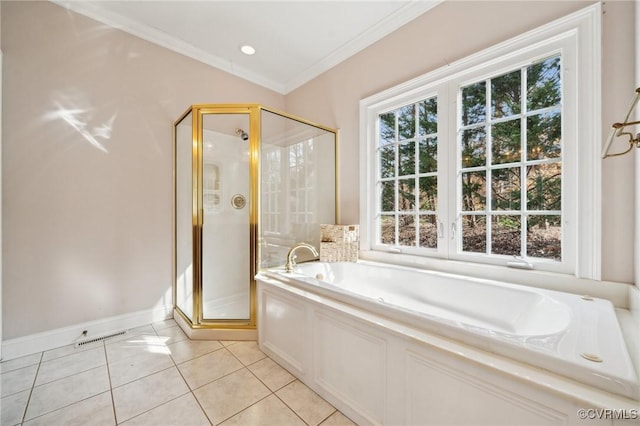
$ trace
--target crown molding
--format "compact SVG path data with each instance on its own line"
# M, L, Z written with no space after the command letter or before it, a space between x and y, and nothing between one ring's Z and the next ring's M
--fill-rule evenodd
M92 1L48 0L51 2L66 9L95 20L115 29L123 31L142 39L213 67L281 94L285 95L285 85L267 78L232 62L209 53L175 37L170 36L161 31L133 20L123 15L106 11L96 6Z
M334 51L285 84L285 93L289 93L325 72L374 43L445 1L446 0L413 0L401 8L398 9L374 26L360 35Z
M54 4L145 40L223 71L281 94L285 95L320 75L424 13L443 2L445 0L412 0L360 35L334 51L295 77L286 82L276 81L218 56L213 55L178 38L169 35L159 30L131 19L121 14L104 10L95 3L90 1L48 0Z

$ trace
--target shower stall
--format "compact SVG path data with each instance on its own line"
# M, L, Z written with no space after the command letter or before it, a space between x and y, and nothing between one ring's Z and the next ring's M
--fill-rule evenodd
M288 249L296 243L304 241L319 247L319 224L335 223L337 218L336 175L337 131L279 111L253 104L220 105L193 105L174 123L174 318L191 338L234 339L256 339L256 323L255 276L259 269L285 264Z

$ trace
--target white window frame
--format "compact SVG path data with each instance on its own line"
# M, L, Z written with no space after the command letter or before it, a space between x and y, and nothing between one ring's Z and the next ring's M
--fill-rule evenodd
M562 124L563 146L562 209L563 213L562 262L540 259L531 259L535 269L573 275L579 278L600 279L601 261L601 163L599 155L601 148L601 58L600 49L601 27L601 5L595 4L582 10L407 82L360 101L360 183L361 187L360 214L361 250L378 252L378 259L392 262L399 253L506 266L508 259L504 257L457 251L457 238L452 231L461 229L457 207L459 192L457 175L459 162L457 145L458 89L464 85L514 69L560 53L562 68ZM438 95L438 220L441 226L437 249L425 249L377 244L375 221L377 210L376 184L379 167L376 154L378 128L377 123L378 115L429 97Z

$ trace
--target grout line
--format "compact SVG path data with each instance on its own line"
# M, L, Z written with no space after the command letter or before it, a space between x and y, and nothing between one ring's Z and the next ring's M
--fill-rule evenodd
M200 409L211 426L213 423L209 417L206 411L202 406L199 400L196 396L194 392L195 389L192 389L186 380L182 372L178 366L178 364L176 364L174 359L170 356L171 359L174 364L174 368L175 367L185 383L190 393L200 408ZM190 342L190 340L187 336L187 340L189 340ZM224 346L221 348L224 349ZM189 361L185 361L185 363L187 362ZM195 388L198 389L200 388Z
M241 410L222 420L219 423L215 424L218 425L234 417L247 410L253 406L264 400L274 394L273 393L272 391L271 393L256 401Z
M338 411L337 408L334 407L334 411L329 414L328 416L321 420L318 424L318 426L320 426L325 422L334 414Z
M294 409L290 406L275 392L273 394L290 410L301 420L304 424L309 425Z
M40 361L38 362L38 366L36 370L36 374L34 376L33 383L30 390L29 395L27 399L27 403L25 405L22 417L21 416L20 424L24 423L27 411L34 391L35 385L42 361L42 359L44 355L44 351L43 350L40 357Z
M111 397L112 408L114 419L114 421L116 425L118 424L117 415L115 407L115 402L113 394L113 388L111 378L111 372L109 366L109 362L106 345L104 339L102 342L104 352L107 371L108 375L109 383L109 390Z

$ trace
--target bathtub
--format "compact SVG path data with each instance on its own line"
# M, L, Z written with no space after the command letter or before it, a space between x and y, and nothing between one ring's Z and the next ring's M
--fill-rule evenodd
M265 271L257 276L259 290L259 341L264 350L314 382L318 375L318 366L325 365L325 373L330 369L317 353L290 355L282 346L296 352L296 339L311 347L318 345L313 351L327 353L329 358L334 357L333 369L340 368L341 362L330 350L319 348L324 336L340 335L341 328L359 330L351 337L338 340L338 345L349 345L363 333L373 336L363 342L380 341L384 348L377 368L390 369L389 362L394 356L383 331L391 331L390 336L402 336L401 342L429 341L431 345L453 345L455 354L485 359L488 366L512 362L526 368L516 373L516 380L541 374L539 387L550 389L558 382L573 388L568 393L592 392L623 397L621 401L637 401L639 397L638 376L629 355L612 303L607 300L456 275L361 261L356 263L342 262L333 263L313 262L301 264L294 273L286 273L280 268ZM358 398L348 395L349 384L331 385L321 379L316 388L334 395L336 400ZM361 409L355 414L364 423L384 423L388 409L374 415L376 402L368 401L369 415ZM305 329L291 330L283 318L311 325ZM418 349L408 349L391 364L407 364L407 356ZM326 332L319 332L324 325L311 324L313 318L331 325ZM380 382L383 387L397 379L386 375ZM269 305L265 291L273 296ZM406 377L412 376L405 369L402 374ZM290 336L277 336L281 332Z

